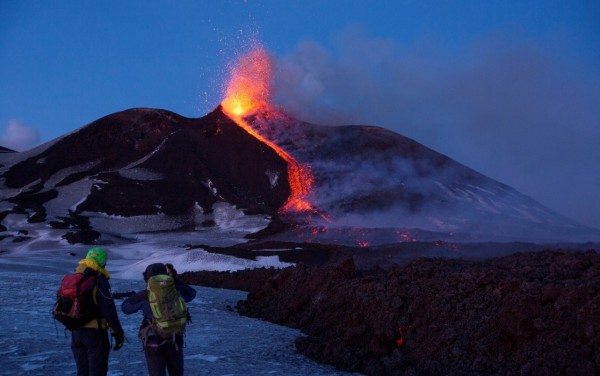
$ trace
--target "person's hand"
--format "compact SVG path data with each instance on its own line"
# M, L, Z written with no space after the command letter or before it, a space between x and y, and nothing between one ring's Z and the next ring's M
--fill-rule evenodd
M147 300L147 294L146 290L142 290L142 291L135 294L125 299L124 303L126 303L131 305L135 305L145 300Z
M117 351L123 346L124 342L124 332L122 331L121 331L114 333L113 336L115 340L115 344L113 348L114 351Z
M167 271L168 275L169 275L174 278L175 277L177 276L177 272L173 266L172 264L168 263L164 265L166 266Z

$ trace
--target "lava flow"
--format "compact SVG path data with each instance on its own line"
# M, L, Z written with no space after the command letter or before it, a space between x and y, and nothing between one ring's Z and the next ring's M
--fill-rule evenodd
M279 210L285 212L292 212L315 211L310 203L305 199L310 192L313 178L308 166L302 165L289 154L273 142L259 134L244 118L258 111L268 109L271 92L271 82L272 62L266 50L258 44L247 54L241 57L235 67L231 68L230 77L227 87L225 98L221 104L224 112L241 127L254 137L274 150L279 156L285 160L288 166L288 176L291 193L287 201Z

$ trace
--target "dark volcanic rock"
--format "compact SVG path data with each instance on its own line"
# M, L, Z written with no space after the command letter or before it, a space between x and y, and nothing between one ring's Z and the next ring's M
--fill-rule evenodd
M181 281L186 284L217 288L247 291L254 287L262 284L281 270L273 268L261 268L259 269L247 269L234 272L224 271L207 271L189 272L183 273L178 276Z
M247 299L238 303L239 314L265 319L276 323L301 329L307 335L296 340L298 351L321 362L330 363L341 369L375 375L397 374L422 375L504 375L508 374L541 375L557 374L600 375L600 255L594 251L580 252L545 251L519 254L483 261L448 260L422 258L401 266L361 272L355 269L351 259L336 267L315 268L299 267L282 270L251 290Z
M137 162L138 158L145 157L136 166L159 174L164 178L155 180L131 179L118 174L106 174L98 177L106 183L103 188L93 191L90 199L82 205L81 210L105 211L118 213L128 209L132 212L123 214L137 215L156 212L158 206L167 214L182 214L197 202L207 211L219 197L245 208L269 213L277 210L289 195L289 189L286 185L287 165L274 151L248 134L219 111L217 111L198 119L187 119L172 113L145 113L140 120L132 120L133 112L120 123L111 118L111 123L140 134L138 138L124 137L123 139L133 145L122 145L118 150L129 149L131 154L127 159L122 156L109 159L118 164ZM265 171L280 171L284 183L276 187L271 186ZM140 123L146 125L139 130L135 126ZM99 147L100 155L105 151Z
M210 213L215 202L223 201L251 213L273 214L287 199L290 192L287 182L287 163L277 153L242 129L218 109L199 119L186 118L165 110L145 109L133 109L109 115L55 141L35 152L30 152L0 174L6 191L4 199L14 204L12 212L31 215L35 221L48 220L87 213L127 217L157 214L181 218L193 216L192 212L199 206L204 213ZM278 176L276 185L273 181L273 176Z

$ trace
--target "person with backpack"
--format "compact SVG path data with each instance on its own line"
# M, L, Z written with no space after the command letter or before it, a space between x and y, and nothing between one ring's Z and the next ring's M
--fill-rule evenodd
M77 368L77 376L107 376L110 347L108 333L109 329L116 342L112 350L118 351L124 344L124 333L118 317L109 282L110 276L106 269L107 253L103 248L93 248L88 251L85 259L80 260L75 270L75 274L68 275L64 278L59 291L59 297L54 309L54 315L56 319L64 323L68 329L72 332L71 347ZM65 304L66 297L61 297L61 291L65 290L69 280L77 280L77 298L81 300L77 304ZM66 322L61 319L66 315L77 316L70 321ZM66 312L64 308L70 305L70 312ZM80 286L86 286L85 290Z
M182 376L184 369L183 351L185 326L190 319L186 304L194 299L197 291L191 287L181 283L174 268L168 263L169 271L164 263L155 263L147 266L143 275L147 288L126 299L121 306L123 313L130 315L142 310L143 317L138 336L141 338L149 374L153 376L165 376L167 370L170 376Z

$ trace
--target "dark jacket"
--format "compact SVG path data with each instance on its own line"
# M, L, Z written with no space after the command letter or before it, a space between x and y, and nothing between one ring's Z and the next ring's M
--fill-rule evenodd
M121 307L124 314L132 314L141 310L143 314L143 319L140 328L141 329L149 325L152 321L153 317L148 297L148 291L145 289L138 292L124 301ZM174 275L175 286L177 290L186 303L192 301L196 295L196 290L180 282L178 278ZM146 283L150 277L161 274L167 274L166 267L161 263L156 263L148 266L144 274L144 279Z
M97 283L97 287L96 300L101 312L101 316L107 323L112 333L122 332L123 330L117 315L116 307L112 295L110 286L108 281L104 276L99 276Z

